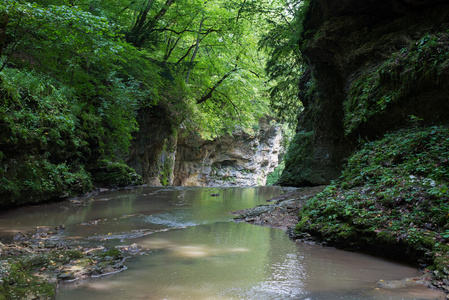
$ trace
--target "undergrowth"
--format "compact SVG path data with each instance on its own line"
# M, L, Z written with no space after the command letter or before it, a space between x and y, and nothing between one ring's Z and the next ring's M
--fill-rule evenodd
M449 127L429 127L403 130L387 135L381 140L365 143L360 150L350 157L341 177L315 197L308 201L300 212L300 220L295 229L297 233L308 232L318 236L326 241L348 247L357 247L386 255L393 254L404 256L410 261L422 263L432 270L437 277L449 276L449 195L448 191L449 173Z
M361 75L358 79L353 82L350 92L344 103L345 114L344 121L346 133L349 134L372 117L380 114L384 112L386 108L410 96L410 91L414 92L419 90L420 86L430 81L435 87L439 81L444 81L449 69L449 31L445 31L433 34L427 34L412 43L408 46L396 52L391 54L391 58L381 65L373 72Z

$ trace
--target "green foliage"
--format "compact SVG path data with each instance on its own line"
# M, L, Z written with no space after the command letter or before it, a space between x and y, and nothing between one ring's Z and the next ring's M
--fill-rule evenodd
M5 68L0 74L0 93L4 100L0 105L0 125L2 129L0 135L0 145L3 151L0 163L1 182L0 193L7 202L15 202L26 194L30 202L61 196L65 197L88 191L92 186L89 175L85 170L83 166L77 163L82 154L81 149L86 143L76 132L77 120L70 110L68 100L72 94L70 90L63 87L59 87L57 82L33 72L26 72L15 69Z
M305 66L300 50L300 39L303 31L302 24L309 5L309 1L284 1L283 5L273 12L268 21L270 30L262 38L259 43L260 48L269 50L269 58L266 65L266 71L271 82L270 93L270 103L272 108L279 117L290 124L294 127L297 121L297 117L303 107L301 102L298 98L300 77L304 70Z
M358 79L353 82L348 97L344 102L345 116L344 121L346 133L350 133L373 116L380 114L389 106L411 96L410 91L412 93L419 90L420 85L430 81L430 84L435 85L439 84L434 80L448 73L449 63L449 47L448 45L449 35L448 31L438 33L425 35L420 39L414 42L408 47L402 49L392 54L390 59L380 66L376 71L361 75Z
M93 180L95 183L103 185L125 186L132 185L137 185L142 184L142 178L131 168L124 163L117 162L113 162L106 160L99 160L94 168L90 170L92 174Z
M312 148L313 135L313 131L298 131L291 141L288 148L287 153L284 159L285 166L289 166L291 167L286 167L282 173L280 180L282 182L283 179L286 178L291 181L295 181L294 177L299 173L295 168L299 165L303 165L310 155Z
M280 179L281 175L285 168L285 162L283 161L272 171L274 172L269 173L267 177L266 185L275 185L278 181Z
M8 137L4 131L1 142L6 142L10 145L16 145L20 141L25 142L35 140L45 145L51 140L62 139L58 142L63 143L62 136L67 135L72 137L73 142L77 144L81 143L74 134L75 127L77 121L74 115L70 111L68 99L73 95L71 90L64 87L59 87L56 82L45 76L40 75L33 71L29 72L6 68L0 75L0 92L4 99L0 106L1 118L2 122L9 125L10 131Z
M402 130L393 134L387 134L382 140L366 143L360 151L349 158L348 164L343 173L342 178L348 187L352 187L369 183L376 184L381 183L385 185L394 185L398 183L397 178L405 178L411 176L426 178L437 183L449 181L449 129L445 127L431 127L425 130L419 129L414 129Z
M130 143L131 133L137 130L135 112L140 105L154 104L157 100L156 86L158 86L157 69L149 60L147 55L141 53L136 49L120 40L119 27L104 17L100 17L71 6L42 6L35 4L7 1L4 6L10 17L8 28L10 42L5 51L3 69L7 62L18 68L25 68L48 74L54 81L55 88L62 88L62 92L70 90L70 104L73 115L80 117L86 113L98 116L101 122L100 127L101 137L106 155L113 157L118 151L126 153Z
M44 158L33 156L23 158L21 165L10 164L8 169L4 166L0 169L6 176L1 178L0 195L4 196L4 201L3 205L18 204L24 204L22 198L26 198L25 201L30 202L37 202L54 198L74 196L88 191L92 188L92 184L89 173L86 172L82 166L78 169L70 168L65 164L53 164Z
M425 259L437 268L443 267L436 259L448 250L447 244L448 238L449 195L447 188L449 180L449 164L447 159L449 152L449 127L431 127L403 130L386 136L381 140L364 144L360 150L350 157L341 177L321 193L307 202L300 212L300 221L296 227L297 232L309 231L335 243L354 244L368 249L374 246L391 246L390 248L402 249L423 259L425 251L432 254Z
M120 163L129 150L133 134L139 129L136 117L140 109L162 108L168 111L170 130L181 127L209 139L238 130L253 133L252 125L257 124L259 118L269 113L265 71L266 53L258 49L258 41L268 28L262 14L269 12L273 15L284 9L283 1L224 0L202 1L170 0L136 1L132 2L120 0L94 1L87 0L71 1L39 0L32 2L21 0L5 0L0 3L0 11L2 32L0 48L0 147L0 172L3 176L1 190L13 202L26 196L34 201L61 195L65 196L89 189L92 177L103 185L110 179L116 186L139 183L140 179ZM167 183L169 175L167 164L162 167Z

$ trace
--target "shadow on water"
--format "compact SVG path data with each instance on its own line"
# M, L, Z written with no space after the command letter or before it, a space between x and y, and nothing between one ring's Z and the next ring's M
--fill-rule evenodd
M98 244L107 246L137 244L143 249L142 255L129 258L126 262L128 269L123 272L99 278L88 279L60 285L57 299L105 299L109 300L120 299L444 299L441 293L419 286L389 285L389 288L379 288L378 280L397 280L420 275L417 270L405 265L366 255L306 244L295 243L281 230L232 222L229 212L256 206L281 193L281 189L276 187L214 189L200 188L141 188L104 193L94 196L58 203L20 209L0 215L0 234L5 237L16 231L31 231L40 225L54 226L65 224L65 231L57 237L76 243Z

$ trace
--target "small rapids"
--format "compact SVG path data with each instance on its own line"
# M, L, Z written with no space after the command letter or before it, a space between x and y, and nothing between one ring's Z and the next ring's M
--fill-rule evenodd
M63 223L65 229L54 238L68 243L87 245L94 247L124 247L129 244L140 252L124 260L126 267L122 272L60 284L57 299L65 300L80 299L86 300L147 299L354 299L446 299L444 294L403 278L413 278L421 275L416 268L376 257L292 241L282 230L233 222L230 212L249 208L266 203L268 199L279 195L284 191L277 187L217 188L174 188L140 187L136 188L104 192L100 194L58 203L22 208L0 214L0 237L5 238L19 232L25 233L35 231L37 226L59 226Z

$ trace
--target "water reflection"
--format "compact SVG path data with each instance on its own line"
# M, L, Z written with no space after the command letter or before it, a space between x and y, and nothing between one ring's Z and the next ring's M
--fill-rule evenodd
M59 299L77 299L81 297L89 299L124 299L128 297L135 299L440 299L441 294L422 288L386 291L377 289L376 282L382 278L387 280L419 275L416 270L407 266L360 254L341 251L331 248L323 248L315 245L297 244L289 240L285 234L279 230L254 226L242 223L222 222L165 232L134 240L149 251L146 255L128 260L129 270L109 277L63 287ZM107 290L98 288L110 284Z
M379 289L376 283L379 279L393 280L420 275L417 270L403 265L364 255L311 245L294 243L280 230L232 222L228 212L265 204L265 200L280 193L280 189L273 187L258 188L229 188L223 189L177 188L143 188L106 193L69 202L22 209L0 214L0 234L7 236L14 230L33 231L39 225L55 226L64 223L67 228L59 238L72 239L77 236L76 243L110 246L136 243L144 249L145 254L126 260L127 271L100 278L60 285L58 299L105 299L109 300L124 299L444 299L442 294L422 287L410 287L402 289ZM212 197L213 192L221 195Z

